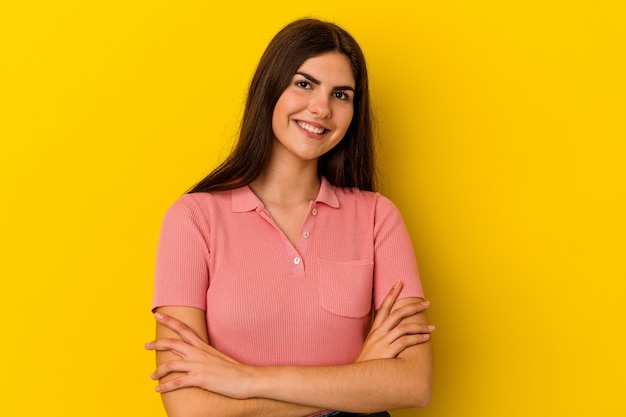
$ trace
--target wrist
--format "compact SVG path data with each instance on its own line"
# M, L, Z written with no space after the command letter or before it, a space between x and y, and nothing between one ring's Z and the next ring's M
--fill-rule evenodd
M247 365L246 366L245 390L247 394L247 398L270 398L269 393L273 391L270 385L270 379L268 375L268 367Z

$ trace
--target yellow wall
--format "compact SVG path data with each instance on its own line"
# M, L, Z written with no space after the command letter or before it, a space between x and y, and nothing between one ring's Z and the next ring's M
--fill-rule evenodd
M151 296L154 252L161 218L166 207L224 156L237 126L247 84L261 52L273 34L289 20L307 15L335 20L351 31L363 46L370 65L381 135L382 190L401 207L413 238L435 324L436 390L429 409L395 412L393 416L626 416L623 394L626 369L624 333L626 167L625 66L626 16L624 1L392 1L378 2L322 0L311 2L225 2L217 8L208 1L58 1L5 1L0 7L0 306L2 363L0 416L164 416L152 380L153 358L142 347L152 337Z

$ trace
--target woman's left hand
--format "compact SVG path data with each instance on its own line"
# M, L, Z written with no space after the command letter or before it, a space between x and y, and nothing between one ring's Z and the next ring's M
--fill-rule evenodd
M158 313L154 316L158 322L177 333L183 340L173 339L158 339L145 345L146 349L158 351L170 351L179 356L180 360L171 360L159 366L151 377L156 380L160 379L172 373L183 373L184 375L160 384L155 388L158 392L163 393L187 387L197 387L236 399L245 399L248 386L245 382L251 380L251 367L240 363L215 349L198 337L190 328L180 321L172 317Z
M385 359L394 358L408 347L427 342L435 327L424 323L404 322L408 318L414 316L428 309L429 303L425 301L411 302L407 304L402 300L403 307L395 308L403 283L398 282L389 292L378 310L369 333L363 345L354 362L361 362L374 359Z

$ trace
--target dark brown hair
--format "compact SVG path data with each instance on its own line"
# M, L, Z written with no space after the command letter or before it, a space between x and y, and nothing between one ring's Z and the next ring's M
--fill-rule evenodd
M328 52L334 51L344 54L350 60L356 85L353 119L343 139L331 150L318 159L318 171L320 175L326 177L331 184L342 187L356 187L363 190L375 190L375 178L373 132L367 71L364 56L358 44L350 34L335 24L314 19L302 19L290 23L275 35L264 52L250 85L237 144L227 159L188 192L204 192L234 189L251 183L263 172L270 158L274 136L272 126L272 116L277 101L302 63L312 57Z

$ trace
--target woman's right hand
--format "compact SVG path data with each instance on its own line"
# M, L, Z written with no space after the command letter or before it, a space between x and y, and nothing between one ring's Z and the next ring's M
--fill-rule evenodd
M354 362L362 362L368 360L394 358L406 348L415 345L427 342L430 338L430 333L434 332L435 327L431 325L412 323L403 323L403 319L425 311L429 306L429 302L421 301L404 305L394 310L393 307L402 288L402 282L399 281L389 292L377 312L370 331L361 349Z

